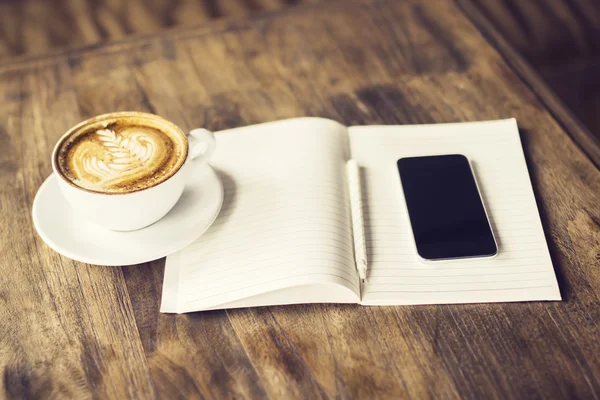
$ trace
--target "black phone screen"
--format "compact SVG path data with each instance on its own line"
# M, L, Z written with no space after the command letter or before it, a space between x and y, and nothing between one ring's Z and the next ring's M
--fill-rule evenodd
M462 155L446 155L402 158L397 161L400 178L418 254L424 259L433 260L492 256L497 253L497 246L471 169L468 159Z

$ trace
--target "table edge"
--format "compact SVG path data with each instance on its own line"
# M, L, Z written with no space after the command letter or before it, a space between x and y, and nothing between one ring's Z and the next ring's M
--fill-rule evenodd
M505 62L536 97L548 112L558 123L566 134L570 136L582 153L590 160L597 170L600 170L600 139L596 138L592 133L546 83L543 79L515 48L511 45L482 12L468 0L455 0L458 7L481 34L491 47L495 49Z

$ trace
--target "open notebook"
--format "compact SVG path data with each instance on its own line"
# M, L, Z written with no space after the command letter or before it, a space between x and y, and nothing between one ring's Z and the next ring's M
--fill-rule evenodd
M333 302L384 305L494 302L509 301L560 300L560 294L538 213L515 120L431 125L346 127L331 120L316 118L300 118L238 128L217 133L217 150L211 163L223 180L225 197L222 211L212 227L192 245L168 257L166 262L161 311L179 313L215 309L299 303ZM499 253L496 258L453 261L440 264L423 264L417 259L395 161L402 157L453 153L464 154L471 161L498 244ZM367 282L360 281L355 260L355 239L358 246L365 241L368 263ZM359 188L354 180L347 177L346 162L354 158L360 167L361 197L350 195ZM352 218L352 198L362 198L363 218Z

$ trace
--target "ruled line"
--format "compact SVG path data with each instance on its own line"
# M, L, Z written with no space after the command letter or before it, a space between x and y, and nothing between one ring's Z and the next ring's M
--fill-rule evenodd
M179 268L179 280L177 290L177 304L187 311L190 304L198 304L200 309L239 300L246 289L261 287L265 290L276 290L293 284L298 278L325 285L345 285L359 295L358 278L354 264L350 210L345 174L348 146L347 130L341 125L323 120L303 120L295 123L276 123L253 127L240 128L240 134L217 134L217 149L210 164L224 176L225 197L223 209L214 224L199 240L180 252L179 257L167 262L167 268Z
M458 127L449 125L393 127L351 127L349 131L352 158L356 159L364 169L365 189L362 194L367 252L370 261L368 282L363 289L363 302L374 303L373 295L386 292L385 303L393 302L395 297L399 303L407 301L406 293L442 293L441 299L436 295L436 301L451 302L460 291L481 292L468 301L475 302L484 298L488 290L512 291L518 285L532 289L547 288L548 279L553 277L553 272L518 134L512 122L500 121L481 124L465 124ZM499 255L492 259L473 259L440 264L423 264L417 256L395 161L402 157L452 153L463 154L472 161L484 204L499 245ZM524 297L520 293L513 293L516 299ZM414 301L423 301L421 296Z

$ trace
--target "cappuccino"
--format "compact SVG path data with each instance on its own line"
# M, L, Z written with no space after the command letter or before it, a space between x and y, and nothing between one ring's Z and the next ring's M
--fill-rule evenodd
M121 194L135 192L155 186L167 180L181 168L187 158L188 146L186 137L178 127L166 120L154 115L136 112L124 112L102 115L78 125L65 134L60 140L53 160L56 171L72 184L89 191L111 194Z

